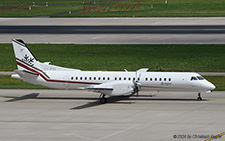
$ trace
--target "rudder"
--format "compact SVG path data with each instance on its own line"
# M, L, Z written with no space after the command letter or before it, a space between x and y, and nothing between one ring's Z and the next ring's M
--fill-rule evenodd
M19 64L22 64L30 66L34 66L36 64L37 60L35 57L26 45L23 40L19 39L12 39L12 42L15 55L17 63L18 70L28 70Z

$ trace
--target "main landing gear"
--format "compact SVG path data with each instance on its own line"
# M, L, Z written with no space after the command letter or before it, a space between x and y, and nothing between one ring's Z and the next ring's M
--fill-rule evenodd
M99 98L100 103L103 104L107 103L107 98L105 98L105 94L101 94Z
M198 93L198 97L197 100L200 101L202 100L201 93Z

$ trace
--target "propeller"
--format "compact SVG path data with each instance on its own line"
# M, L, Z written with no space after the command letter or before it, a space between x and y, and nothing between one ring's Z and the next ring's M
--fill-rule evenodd
M138 100L138 95L139 89L137 85L135 85L134 92L135 95L135 92Z
M138 72L136 70L135 76L135 80L133 80L134 86L134 92L132 93L136 94L138 100L138 93L140 89L141 83L138 81L140 81L141 73L140 73L138 78L137 74L138 76Z
M138 92L140 91L141 85L140 80L141 76L141 72L142 73L149 71L149 68L144 68L137 70L135 73L135 79L133 80L134 88L133 94L137 94L137 99L138 97Z

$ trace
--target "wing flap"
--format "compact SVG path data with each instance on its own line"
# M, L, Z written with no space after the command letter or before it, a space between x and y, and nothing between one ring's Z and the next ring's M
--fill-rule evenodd
M109 95L112 93L113 89L112 87L108 87L108 86L105 87L101 85L95 85L91 86L86 88L86 89L91 91L100 93L104 94Z
M94 91L99 90L100 91L101 90L105 90L112 91L114 89L112 88L86 88L89 90L96 90Z

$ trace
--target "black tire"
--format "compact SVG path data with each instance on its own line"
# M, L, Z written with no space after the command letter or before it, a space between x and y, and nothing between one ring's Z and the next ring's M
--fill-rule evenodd
M103 98L105 97L101 98L100 99L100 103L103 104L107 103L107 98Z
M200 97L198 97L197 100L200 101L203 99Z

